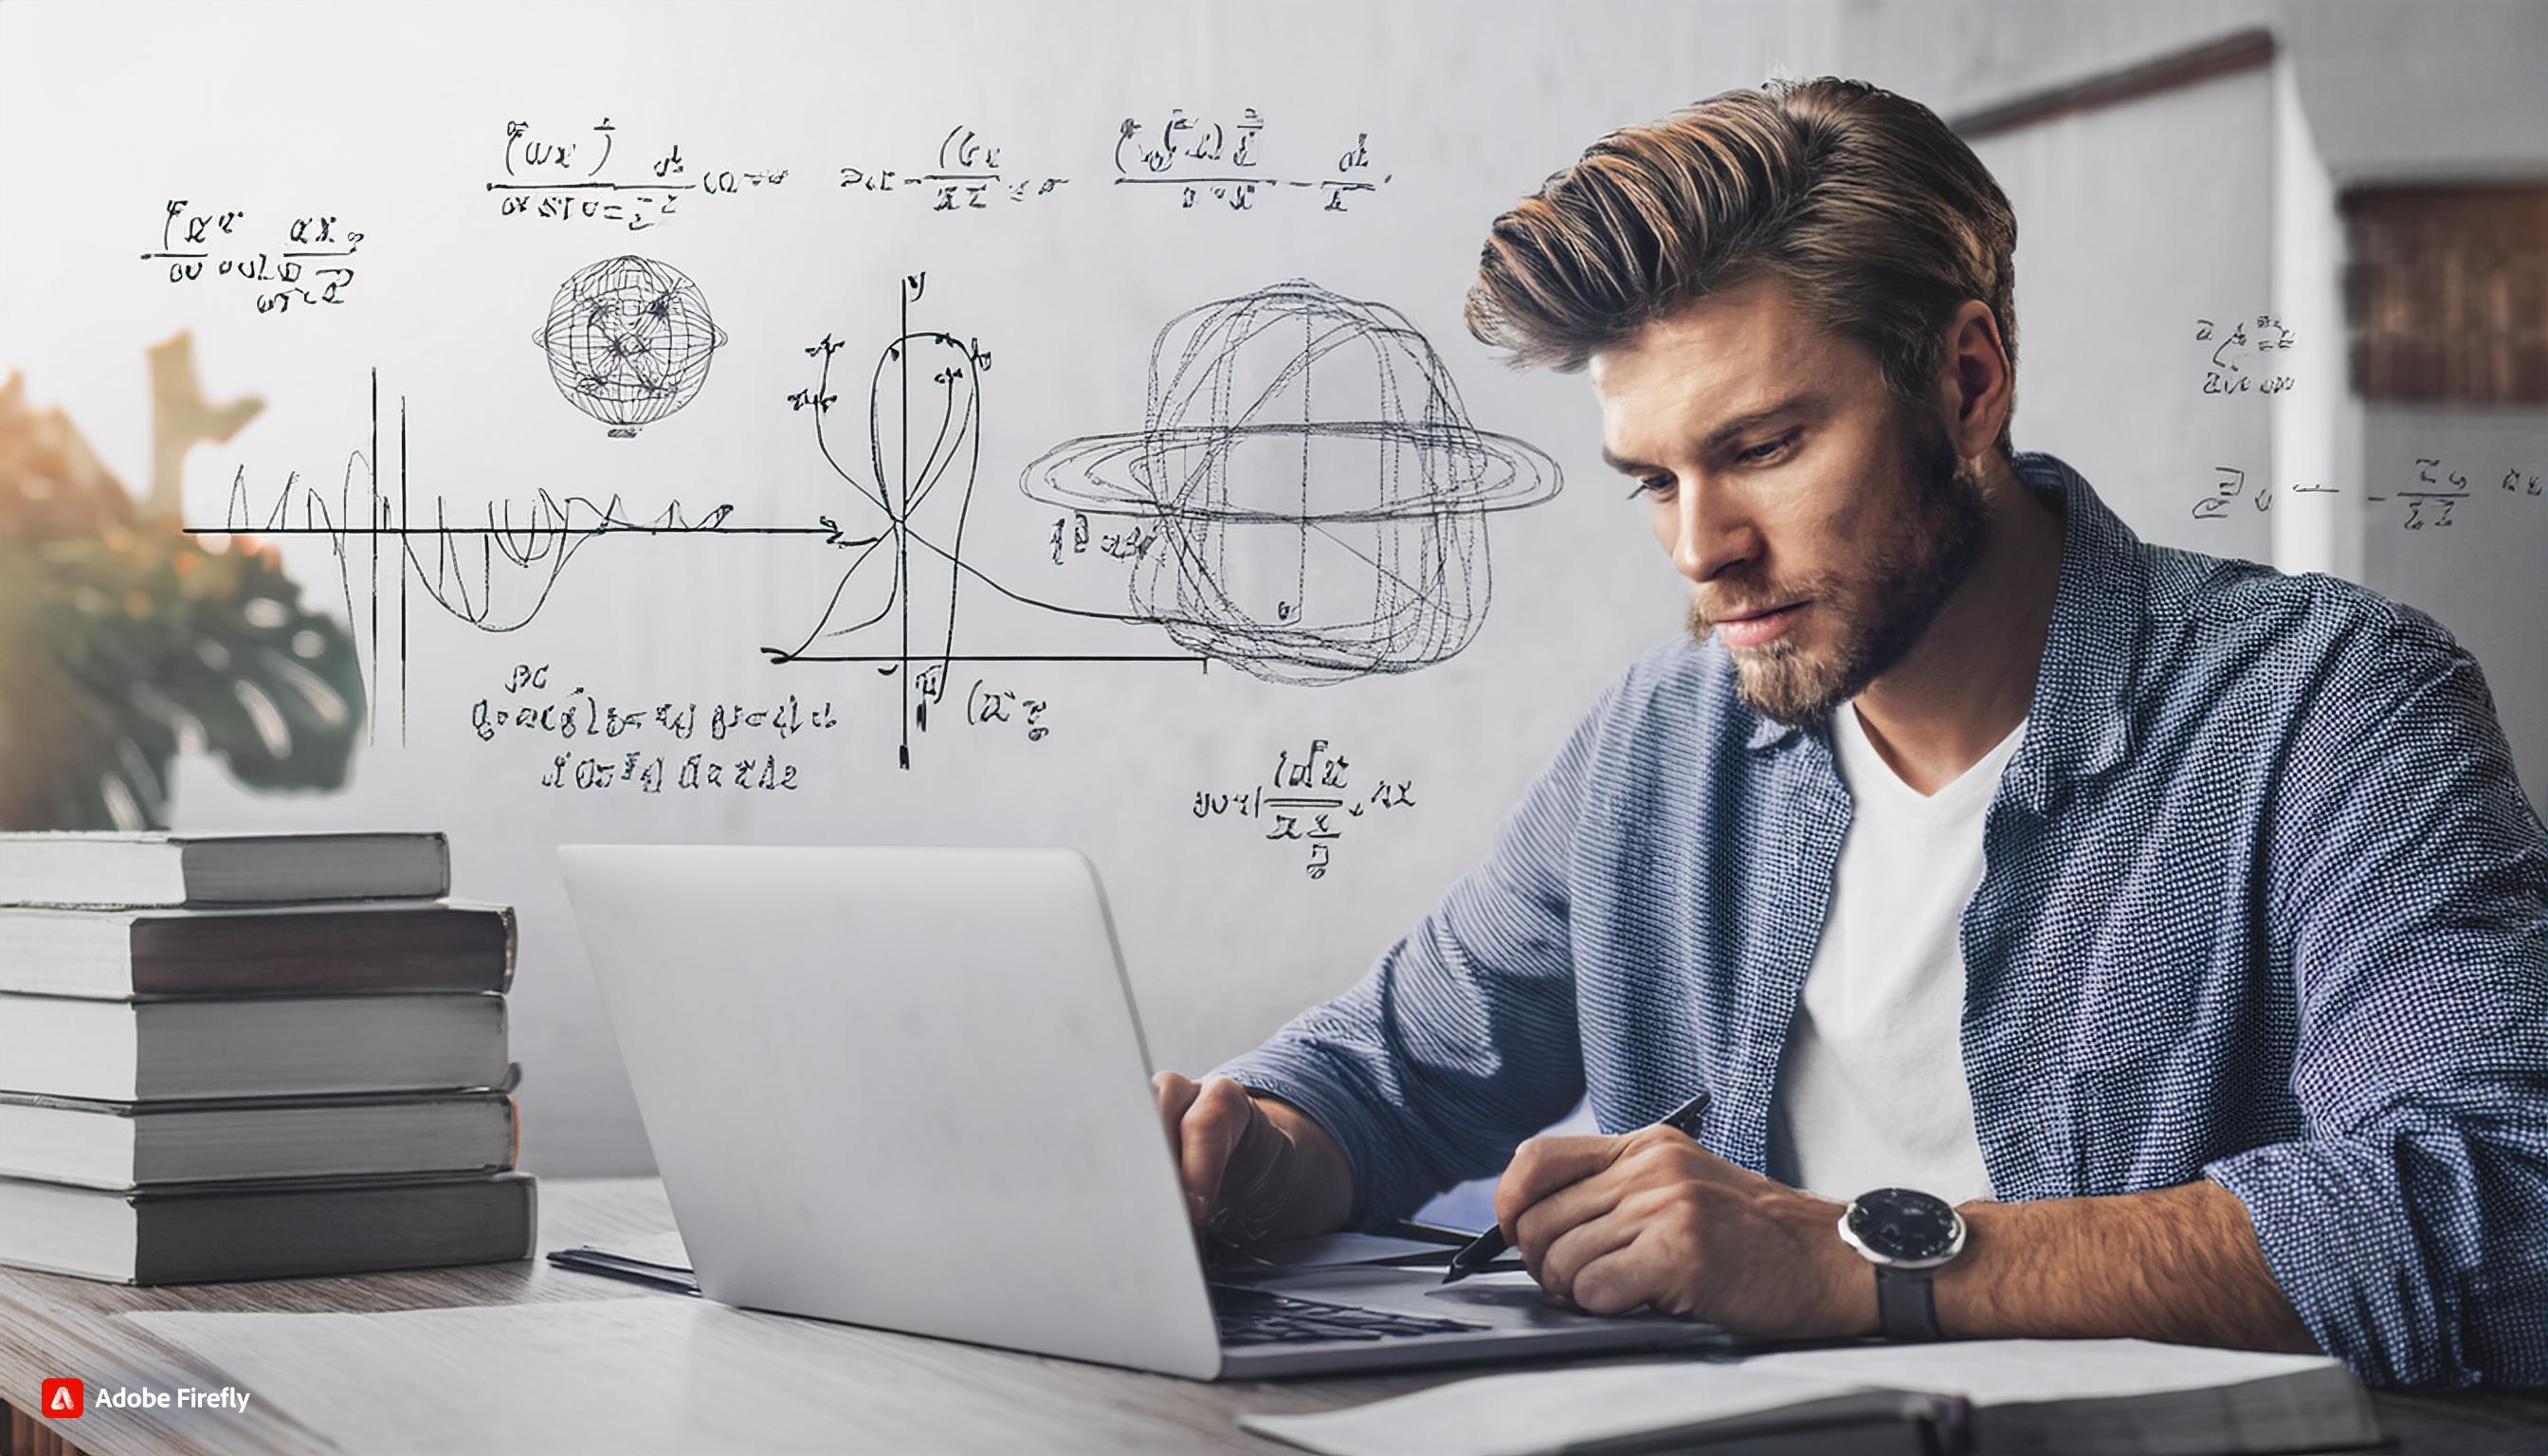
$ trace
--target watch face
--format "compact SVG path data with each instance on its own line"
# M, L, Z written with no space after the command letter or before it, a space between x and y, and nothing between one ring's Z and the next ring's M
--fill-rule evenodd
M1955 1251L1960 1232L1960 1221L1950 1204L1932 1195L1902 1188L1882 1188L1863 1195L1850 1206L1847 1217L1849 1230L1868 1250L1889 1260L1924 1261L1941 1259Z

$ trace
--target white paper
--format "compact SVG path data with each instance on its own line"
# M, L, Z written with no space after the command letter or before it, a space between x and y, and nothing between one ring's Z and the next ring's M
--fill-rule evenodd
M1669 1430L1849 1394L1855 1387L1839 1381L1759 1373L1736 1364L1685 1361L1500 1375L1461 1381L1406 1396L1329 1412L1300 1415L1241 1415L1241 1427L1332 1456L1519 1456L1650 1431Z
M1348 1230L1260 1245L1249 1251L1272 1263L1298 1268L1322 1267L1369 1263L1420 1254L1450 1255L1452 1246L1422 1240Z
M1769 1354L1734 1362L1689 1361L1548 1371L1460 1381L1409 1396L1320 1414L1240 1417L1241 1426L1332 1456L1517 1456L1760 1412L1870 1389L1962 1396L1981 1406L2129 1397L2239 1384L2337 1364L2326 1357L2223 1350L2127 1339L1970 1341L1853 1347Z
M2114 1398L2234 1385L2338 1364L2326 1356L2242 1351L2126 1339L2062 1340L2020 1339L1868 1346L1785 1352L1752 1357L1742 1367L1753 1372L1959 1395L1981 1406Z

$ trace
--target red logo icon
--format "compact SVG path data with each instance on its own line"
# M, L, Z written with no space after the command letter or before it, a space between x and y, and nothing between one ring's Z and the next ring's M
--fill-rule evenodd
M40 1412L48 1419L77 1418L85 1412L85 1389L83 1380L72 1378L50 1378L42 1381L40 1395Z

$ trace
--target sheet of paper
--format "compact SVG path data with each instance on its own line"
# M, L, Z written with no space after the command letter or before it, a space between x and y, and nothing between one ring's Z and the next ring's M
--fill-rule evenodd
M1342 1231L1255 1246L1249 1251L1268 1261L1290 1267L1322 1267L1375 1262L1415 1255L1435 1255L1447 1261L1453 1246L1416 1239L1353 1231Z
M982 1396L955 1370L937 1371L924 1362L879 1360L879 1334L839 1325L739 1311L692 1299L630 1297L533 1305L361 1314L138 1313L123 1317L208 1360L258 1402L323 1432L345 1449L384 1456L609 1451L618 1456L714 1450L838 1452L852 1411L874 1400L960 1412ZM883 1394L857 1373L890 1363L893 1391Z
M1404 1397L1315 1415L1241 1416L1241 1426L1330 1456L1518 1456L1678 1428L1876 1390L1962 1395L1980 1405L2133 1396L2238 1384L2336 1364L2325 1357L2219 1350L2132 1340L2008 1340L1854 1347L1778 1353L1732 1362L1677 1362L1546 1371L1464 1380Z
M1979 1405L2107 1398L2233 1385L2337 1364L2326 1356L2228 1350L2131 1339L2057 1340L2017 1339L1867 1346L1784 1352L1752 1357L1742 1367L1753 1372L1961 1395Z
M1329 1456L1520 1456L1759 1412L1852 1394L1852 1385L1823 1379L1760 1374L1735 1364L1684 1361L1498 1375L1459 1381L1410 1395L1313 1415L1241 1415L1241 1427Z

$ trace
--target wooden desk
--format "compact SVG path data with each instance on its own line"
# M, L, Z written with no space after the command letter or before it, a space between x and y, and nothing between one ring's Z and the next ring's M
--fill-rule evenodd
M1461 1372L1214 1385L807 1321L806 1338L831 1341L823 1368L835 1429L759 1428L754 1410L714 1413L715 1449L762 1450L813 1441L841 1450L1019 1453L1044 1450L1271 1453L1288 1449L1238 1430L1237 1412L1330 1409L1458 1378ZM218 1388L237 1381L119 1316L141 1311L362 1313L592 1301L682 1299L532 1263L350 1278L142 1289L0 1270L0 1399L26 1410L46 1375L74 1375L99 1388ZM94 1456L192 1451L217 1456L343 1452L348 1413L404 1380L412 1386L432 1352L372 1346L344 1351L342 1379L327 1381L332 1400L290 1409L260 1397L244 1411L100 1410L48 1427L25 1420L15 1443L0 1430L0 1456L51 1456L55 1436ZM2382 1419L2410 1456L2548 1456L2548 1395L2486 1393L2437 1396L2378 1395ZM543 1180L542 1250L662 1233L673 1227L659 1184L652 1180ZM645 1388L626 1396L663 1409L666 1451L701 1449L682 1434L693 1393ZM445 1392L452 1401L539 1401L539 1390ZM914 1405L914 1385L961 1386L968 1398ZM592 1368L590 1382L609 1382L610 1370ZM418 1430L420 1450L437 1444Z

